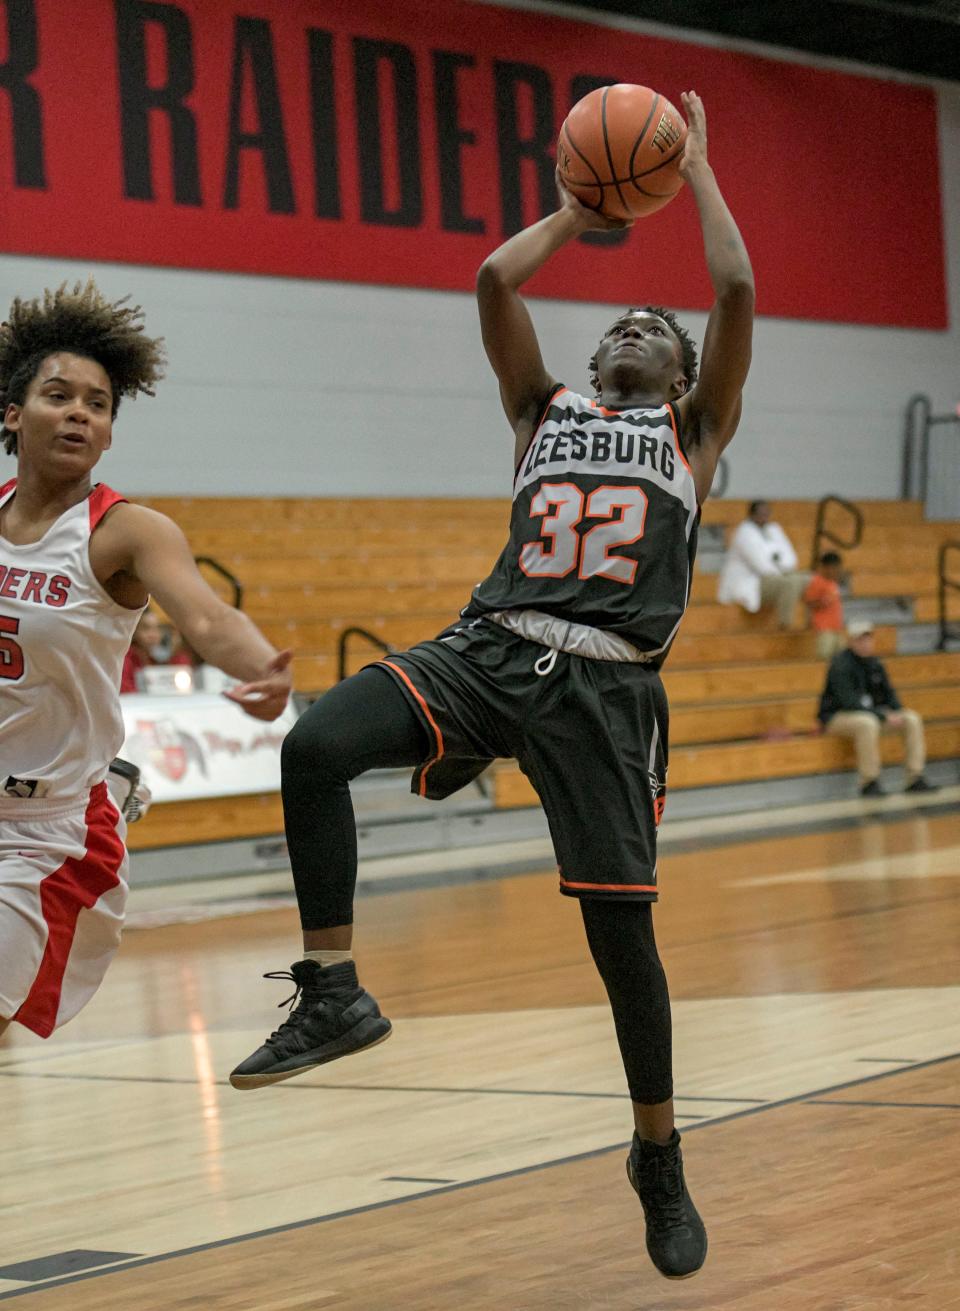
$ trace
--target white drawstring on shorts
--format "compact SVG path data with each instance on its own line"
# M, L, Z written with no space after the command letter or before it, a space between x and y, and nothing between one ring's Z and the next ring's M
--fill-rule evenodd
M548 676L554 668L559 651L555 648L551 648L535 662L533 667L536 673L540 676Z

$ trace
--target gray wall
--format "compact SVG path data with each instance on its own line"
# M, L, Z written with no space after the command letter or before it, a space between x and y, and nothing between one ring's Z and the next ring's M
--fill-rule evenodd
M362 286L0 256L0 303L92 272L111 297L131 293L148 311L148 330L166 336L171 361L168 379L155 398L126 402L99 476L129 494L495 496L509 493L512 444L482 350L472 296ZM929 392L936 412L954 407L960 393L960 87L939 88L951 330L940 333L760 319L741 429L732 448L729 495L892 497L899 493L901 414L910 393ZM586 388L586 362L610 316L610 306L537 300L531 304L548 368L566 382ZM693 313L683 316L699 339L706 316Z

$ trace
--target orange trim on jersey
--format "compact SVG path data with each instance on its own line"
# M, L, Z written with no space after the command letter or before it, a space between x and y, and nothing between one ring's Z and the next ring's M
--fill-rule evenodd
M624 412L619 410L612 410L608 409L592 398L587 397L588 404L606 417L618 417ZM630 407L633 408L647 408L645 407Z
M116 504L126 502L127 498L106 485L101 483L97 485L88 498L89 524L91 534L108 511Z
M560 393L569 390L563 383L557 383L546 399L542 407L536 424L532 429L530 438L520 457L515 464L515 479L519 472L544 421L549 407Z
M655 892L660 891L656 885L638 885L630 884L626 885L606 884L591 882L575 882L565 879L562 875L559 875L561 885L566 888L577 889L629 892Z
M444 744L442 734L432 714L426 701L407 674L398 666L388 660L383 660L377 663L385 665L400 677L420 707L435 735L437 750L437 754L423 766L420 778L419 792L420 796L426 796L426 776L428 769L438 762L444 754Z
M676 448L680 458L689 473L693 478L693 473L683 449L682 443L678 428L677 416L672 403L666 402L667 408L670 415L671 423L675 439Z

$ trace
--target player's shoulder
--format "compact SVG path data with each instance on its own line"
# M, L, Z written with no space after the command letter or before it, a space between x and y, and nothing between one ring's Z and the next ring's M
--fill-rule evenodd
M136 543L147 540L166 540L183 537L182 531L168 516L147 506L119 498L109 506L103 516L100 531L111 537L130 543Z

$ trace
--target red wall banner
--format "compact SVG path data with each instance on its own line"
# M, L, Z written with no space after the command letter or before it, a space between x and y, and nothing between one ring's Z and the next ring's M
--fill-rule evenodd
M570 104L597 85L621 80L650 84L678 104L681 89L696 88L707 107L711 159L755 262L759 311L770 316L943 329L947 321L935 95L931 90L461 0L176 0L0 0L0 249L15 253L457 290L470 289L479 263L505 236L554 207L552 155L557 131ZM710 301L693 198L683 192L662 212L638 222L630 235L581 241L557 254L528 290L547 297L706 308Z

